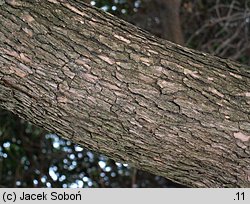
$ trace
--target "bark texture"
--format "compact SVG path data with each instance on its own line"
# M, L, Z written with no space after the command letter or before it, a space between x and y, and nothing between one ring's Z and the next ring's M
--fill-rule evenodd
M113 16L78 1L66 0L21 1L7 0L0 3L0 106L5 108L34 123L86 147L103 153L118 161L124 161L136 167L165 177L183 184L195 187L250 187L250 69L242 65L183 47L155 37Z

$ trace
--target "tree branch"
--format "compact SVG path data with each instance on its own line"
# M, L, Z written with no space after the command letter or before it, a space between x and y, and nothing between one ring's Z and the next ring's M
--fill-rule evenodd
M103 153L118 161L123 161L141 169L154 173L183 184L195 187L250 187L250 71L248 67L183 47L155 37L111 15L78 1L48 0L49 1L10 0L0 6L0 105L23 118L86 147Z

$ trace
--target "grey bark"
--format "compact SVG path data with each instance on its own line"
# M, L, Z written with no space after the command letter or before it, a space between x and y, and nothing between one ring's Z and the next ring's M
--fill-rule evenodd
M21 117L90 149L104 153L117 161L126 162L136 167L189 186L198 187L250 187L250 72L249 67L180 46L155 37L113 16L78 1L49 0L45 1L13 0L1 2L0 12L0 106L17 114Z

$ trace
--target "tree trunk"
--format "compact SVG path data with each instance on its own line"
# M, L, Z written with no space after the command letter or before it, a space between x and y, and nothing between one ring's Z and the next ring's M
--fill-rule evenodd
M162 35L163 38L171 41L172 42L182 45L184 44L184 40L183 33L181 27L179 11L180 13L180 7L181 1L179 0L156 0L157 5L158 3L159 12L160 18L161 16Z
M186 48L155 37L111 15L78 1L50 0L45 1L13 0L1 1L0 15L0 105L25 119L73 141L85 147L105 154L118 161L126 162L136 167L189 186L198 187L250 187L250 69L240 64Z

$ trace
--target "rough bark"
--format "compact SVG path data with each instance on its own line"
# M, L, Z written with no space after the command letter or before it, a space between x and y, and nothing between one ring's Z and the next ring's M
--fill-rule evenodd
M1 1L0 17L0 105L5 108L34 123L86 147L103 153L118 161L124 161L136 167L165 177L183 184L195 187L250 187L250 69L240 64L186 48L155 37L113 16L78 1L49 0L45 1L21 1Z

